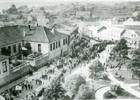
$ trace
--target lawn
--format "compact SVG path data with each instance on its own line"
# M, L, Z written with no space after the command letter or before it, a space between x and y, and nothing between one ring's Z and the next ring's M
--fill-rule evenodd
M131 77L130 71L126 70L112 70L114 71L110 71L113 73L114 77L120 81L122 81L127 84L135 83L139 83L140 82L140 78L139 78L135 75L133 79Z
M119 93L118 95L117 93L117 99L140 99L136 97L133 95L132 95L126 91L122 89ZM105 93L104 96L105 99L114 99L116 98L112 95L111 97L111 95L109 96L108 92L109 93L111 92L109 91ZM110 97L106 97L105 97L105 95L108 96Z

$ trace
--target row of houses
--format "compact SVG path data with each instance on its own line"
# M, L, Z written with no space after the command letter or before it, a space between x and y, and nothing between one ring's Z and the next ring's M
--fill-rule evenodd
M122 38L126 39L128 44L128 46L132 47L133 48L137 48L139 47L140 39L140 32L139 30L135 30L125 29L122 27L108 27L104 26L100 25L102 26L95 26L97 27L91 26L87 27L88 30L86 35L87 35L93 38L104 40L113 41L117 41L121 39Z
M58 57L63 56L64 53L66 53L70 52L69 44L70 40L70 35L55 30L54 27L49 28L42 26L22 26L14 25L16 26L12 26L2 27L0 29L0 89L4 84L8 84L8 83L12 78L14 81L14 77L19 78L21 78L17 76L21 76L20 70L23 70L22 72L23 74L27 74L29 69L31 68L30 65L31 64L29 60L28 62L25 56L24 58L21 50L25 48L26 51L25 45L28 43L31 47L31 51L33 52L37 52L42 54L42 56L36 59L37 63L37 66L42 66L42 63L45 64L54 58ZM15 63L16 61L20 61L21 64L16 65ZM20 59L18 58L20 54L23 57ZM23 68L24 68L25 68L24 71ZM11 77L11 79L8 78ZM16 76L15 74L16 72Z

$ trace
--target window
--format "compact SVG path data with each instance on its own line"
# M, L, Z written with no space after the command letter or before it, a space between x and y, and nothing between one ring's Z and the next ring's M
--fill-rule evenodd
M63 45L65 45L65 39L63 39Z
M41 44L38 44L38 52L41 52Z
M52 44L50 44L50 51L52 51Z
M66 39L66 45L67 43L67 37Z
M58 44L56 41L56 47L57 49L57 44Z
M21 49L21 43L18 43L18 51L22 50Z
M59 48L60 46L60 40L59 42Z
M53 43L53 50L55 50L55 43Z
M7 64L5 60L2 64L3 69L3 73L7 71Z
M13 45L13 51L15 54L16 50L16 45L17 44Z
M9 56L11 53L11 46L8 46Z

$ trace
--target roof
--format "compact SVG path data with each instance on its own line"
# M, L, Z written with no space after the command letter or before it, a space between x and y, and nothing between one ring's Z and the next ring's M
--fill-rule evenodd
M116 27L109 27L108 26L107 31L112 33L115 34L120 34L121 37L124 33L125 31L125 29Z
M122 37L126 38L130 38L131 33L135 33L139 36L140 36L140 32L139 31L131 30L125 30L125 31L122 36Z
M9 58L11 56L0 55L0 61L4 60Z
M65 38L65 37L69 35L65 34L64 34L60 32L54 30L54 33L51 32L51 30L45 27L44 28L44 29L48 38L49 42L51 42L61 39Z
M128 38L129 38L131 33L135 31L133 30L125 30L125 31L122 35L121 37Z
M24 40L32 41L41 42L51 42L62 39L63 38L69 35L65 34L64 34L60 32L54 30L54 33L51 32L51 29L41 26L37 26L39 27L36 27L36 29L29 31L27 31L27 35L25 36Z
M24 40L30 41L43 42L49 42L48 38L47 38L45 33L44 28L39 26L40 27L35 27L37 28L30 30L32 31L28 30L26 32L26 37L25 35ZM29 36L29 34L30 34L30 35Z
M23 34L21 30L21 28L16 25L17 26L11 26L1 27L0 30L0 46L2 46L13 43L20 41L23 39Z

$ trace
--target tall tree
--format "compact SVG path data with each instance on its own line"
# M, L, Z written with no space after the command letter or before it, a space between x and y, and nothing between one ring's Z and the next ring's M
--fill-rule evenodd
M65 86L67 90L74 94L78 93L79 88L81 84L86 84L86 82L84 78L80 75L76 74L78 75L72 75L68 77L65 83Z
M50 87L50 88L47 89L44 94L44 99L42 100L50 99L48 100L53 100L51 99L55 98L55 100L57 100L57 99L65 97L66 90L64 89L59 81L55 81L57 82L52 83Z
M9 14L17 14L17 12L18 12L16 7L13 3L11 6L7 11Z
M113 49L112 51L116 53L120 56L122 55L123 57L127 55L128 53L128 49L129 49L127 45L127 41L125 39L121 39Z
M89 65L90 78L94 79L96 77L96 73L104 70L104 69L100 61L99 60L95 60L91 65L90 67Z

